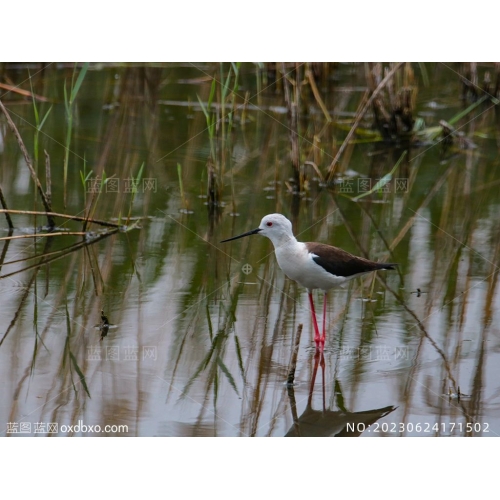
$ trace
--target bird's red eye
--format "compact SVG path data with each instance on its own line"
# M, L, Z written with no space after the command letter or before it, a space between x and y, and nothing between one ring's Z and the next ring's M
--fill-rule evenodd
M274 224L272 222L268 222L265 224L269 227L270 227Z

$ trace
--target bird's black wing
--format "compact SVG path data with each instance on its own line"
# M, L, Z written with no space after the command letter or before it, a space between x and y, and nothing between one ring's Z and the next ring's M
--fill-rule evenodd
M313 260L325 270L335 276L348 277L360 274L383 269L393 270L396 264L388 263L377 263L364 258L355 256L341 249L328 245L316 243L306 243L308 251L313 254Z

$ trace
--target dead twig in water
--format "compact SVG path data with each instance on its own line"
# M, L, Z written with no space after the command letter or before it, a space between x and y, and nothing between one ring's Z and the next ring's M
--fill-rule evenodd
M50 237L67 235L65 236L84 236L88 234L85 232L60 232L54 233L53 231L49 233L40 233L24 235L20 235L4 237L0 237L0 241L12 240L16 239L37 238Z
M1 186L0 187L0 202L3 208L3 209L8 210ZM10 230L14 229L14 227L12 221L8 212L5 212L5 214L9 228Z
M295 342L293 352L292 350L291 364L287 379L287 386L293 386L297 361L298 353L303 325L299 324L297 329L297 333L295 338Z
M59 217L73 220L78 221L86 221L108 227L118 228L122 225L114 223L100 220L96 219L90 219L90 218L58 213L52 212L29 211L23 210L12 210L0 209L0 213L20 214L29 215L45 215L53 217Z
M18 270L12 272L4 275L0 275L0 279L8 278L12 276L32 269L36 269L42 266L60 259L65 257L69 254L78 250L83 247L94 244L101 240L110 236L118 232L118 227L107 232L102 234L90 241L82 241L75 245L73 245L64 252L53 252L54 256L46 259L42 258L39 262ZM9 264L10 262L5 264L5 265Z
M4 83L0 83L0 89L2 89L6 90L10 92L16 93L25 97L30 97L34 98L39 101L44 102L49 102L49 99L43 96L35 94L29 91L20 88L13 85L6 84Z

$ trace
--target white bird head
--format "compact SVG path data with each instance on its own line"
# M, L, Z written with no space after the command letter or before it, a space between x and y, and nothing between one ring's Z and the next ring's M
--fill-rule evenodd
M268 237L273 243L275 247L290 239L295 239L293 234L291 222L287 218L280 214L271 214L264 216L258 228L234 237L222 241L220 243L230 241L254 234L259 234Z

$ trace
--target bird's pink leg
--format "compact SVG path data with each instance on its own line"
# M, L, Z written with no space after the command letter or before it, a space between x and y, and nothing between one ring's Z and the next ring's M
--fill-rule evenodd
M321 341L322 346L323 348L326 341L326 322L327 302L327 294L325 291L324 295L323 310L323 331Z
M311 311L315 333L315 338L314 338L316 345L317 349L319 349L320 340L321 340L316 317L313 299L312 294L311 292L308 292L311 310Z

